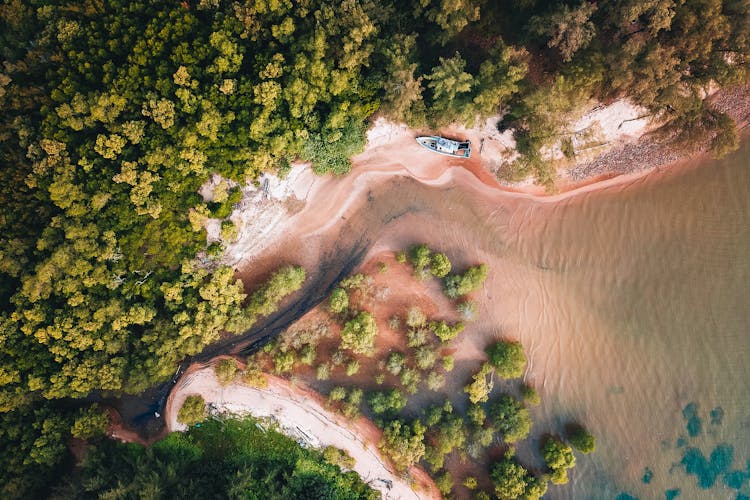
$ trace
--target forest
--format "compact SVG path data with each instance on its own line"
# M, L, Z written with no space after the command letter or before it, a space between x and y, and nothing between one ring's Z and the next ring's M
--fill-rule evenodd
M13 498L26 496L30 477L45 477L66 460L65 444L71 437L65 403L96 393L138 393L170 377L181 359L197 353L221 336L243 333L304 282L304 269L284 266L264 285L247 291L231 269L220 264L221 247L206 244L205 218L223 219L222 229L232 234L229 214L239 192L208 204L196 191L214 173L243 184L268 171L283 174L294 160L310 160L317 174L346 174L350 157L363 149L368 118L377 114L412 125L436 127L452 122L467 124L503 112L502 128L513 128L521 156L511 167L516 176L532 174L543 184L553 173L539 151L565 136L564 114L595 99L603 101L626 95L666 121L664 131L678 145L706 144L718 156L738 146L735 123L705 100L708 88L746 83L750 38L750 3L745 0L624 0L595 2L398 0L186 0L181 2L106 0L4 0L0 6L0 338L0 410L5 440L22 438L27 455L19 459L15 446L3 445L1 463L16 479L3 480L0 491Z

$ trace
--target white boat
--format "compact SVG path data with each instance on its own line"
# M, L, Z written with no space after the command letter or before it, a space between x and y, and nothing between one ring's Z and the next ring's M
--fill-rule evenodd
M471 153L470 142L469 140L462 142L435 136L421 136L416 138L416 141L422 146L429 150L441 154L461 158L469 158Z

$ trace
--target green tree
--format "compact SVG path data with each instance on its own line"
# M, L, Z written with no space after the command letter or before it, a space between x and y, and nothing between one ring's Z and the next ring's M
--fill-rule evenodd
M398 420L391 422L385 427L382 438L379 444L379 448L391 461L398 471L404 471L421 459L425 452L425 446L423 442L424 435L426 428L417 420L411 425L405 422Z
M510 395L503 395L489 405L489 414L493 421L494 427L502 436L505 443L514 443L527 437L530 431L532 423L528 410L523 405L523 404Z
M454 56L450 58L439 57L440 65L433 67L432 72L423 77L428 81L427 86L431 92L431 115L437 124L449 121L451 117L460 113L462 109L469 101L474 83L473 76L465 71L466 62L457 51Z
M449 275L444 279L446 295L453 299L463 296L480 287L486 278L488 269L485 263L477 266L471 267L463 274L459 274Z
M499 376L506 379L511 379L521 377L525 369L527 361L523 351L523 348L520 342L502 341L488 347L486 351L490 361L496 370Z
M567 470L575 466L575 459L572 448L556 437L552 436L546 439L543 445L542 450L543 457L547 466L552 472L551 481L555 484L566 484L568 481Z
M395 350L394 352L390 353L386 360L386 369L392 374L398 376L401 372L404 366L406 358L404 354Z
M238 372L237 362L233 359L223 359L214 365L214 372L219 383L223 386L233 383Z
M342 313L346 311L349 305L349 298L347 293L345 289L338 287L333 290L330 298L329 307L331 311L337 314Z
M406 406L407 400L400 389L392 389L387 392L376 392L368 397L368 402L370 405L372 410L376 415L385 414L395 415L397 413Z
M573 8L563 4L545 16L531 18L531 29L533 33L544 36L549 39L547 43L548 47L558 49L564 62L568 62L578 50L586 47L596 34L596 28L591 18L597 8L596 4L584 2Z
M464 329L464 323L459 322L452 325L442 321L432 321L429 323L429 327L442 342L448 342L458 336Z
M345 323L344 327L341 334L342 340L341 344L342 348L349 349L358 354L370 354L374 349L375 339L378 333L378 328L374 318L369 312L362 311Z
M430 271L432 275L438 278L442 278L446 276L451 270L451 263L447 256L443 253L433 253L430 258Z
M207 411L205 402L202 396L198 395L192 395L186 397L186 398L178 412L177 421L190 427L206 419L207 415Z
M595 451L596 446L595 437L588 432L582 425L573 425L567 436L568 440L573 447L582 453L587 454Z
M489 393L491 392L494 385L493 380L493 370L491 365L487 363L484 363L478 372L473 375L471 383L464 388L464 390L469 396L471 403L486 402L489 398Z

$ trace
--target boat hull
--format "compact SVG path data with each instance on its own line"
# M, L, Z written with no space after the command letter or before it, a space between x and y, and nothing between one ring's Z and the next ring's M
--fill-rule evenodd
M416 142L426 149L435 153L456 158L469 158L471 153L470 141L461 142L436 136L421 136L416 138Z

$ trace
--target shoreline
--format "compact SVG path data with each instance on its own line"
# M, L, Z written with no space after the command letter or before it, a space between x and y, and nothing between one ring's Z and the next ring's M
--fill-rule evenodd
M384 499L396 498L431 499L441 498L434 483L424 470L415 465L408 469L409 480L402 478L380 454L377 448L382 432L370 421L364 417L351 420L325 407L324 399L320 394L306 387L295 385L272 375L264 373L269 385L265 388L254 388L236 381L222 387L215 376L213 366L218 360L231 358L221 356L206 364L193 365L180 377L165 406L165 419L167 432L183 431L188 428L176 420L177 412L188 395L200 394L215 415L252 415L257 418L273 420L281 432L318 450L330 445L346 451L357 461L352 469L368 484L381 493Z

